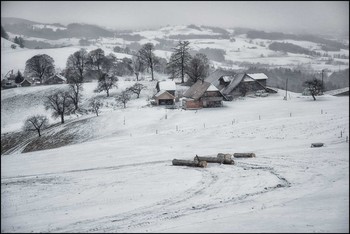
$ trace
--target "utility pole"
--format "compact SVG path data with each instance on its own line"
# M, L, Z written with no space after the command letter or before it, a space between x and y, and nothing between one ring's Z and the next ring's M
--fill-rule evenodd
M322 78L322 91L321 89L322 93L323 95L324 89L323 75L324 69L321 70Z
M286 89L285 87L286 91L285 100L287 100L287 90L288 82L288 78L287 76L286 85Z

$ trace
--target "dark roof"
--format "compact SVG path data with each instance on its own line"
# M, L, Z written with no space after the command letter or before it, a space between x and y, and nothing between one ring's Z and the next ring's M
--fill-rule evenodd
M188 98L192 98L196 100L200 98L205 92L211 84L211 83L205 81L199 80L194 84L187 90L186 91L183 95L183 96Z
M235 74L235 72L234 71L218 69L213 72L206 78L205 77L205 81L210 83L217 87L218 87L220 83L219 80L222 76L234 76Z
M240 73L236 74L229 84L228 86L227 86L223 89L220 91L225 95L226 95L230 94L235 87L237 87L237 86L244 78L246 74L244 73Z

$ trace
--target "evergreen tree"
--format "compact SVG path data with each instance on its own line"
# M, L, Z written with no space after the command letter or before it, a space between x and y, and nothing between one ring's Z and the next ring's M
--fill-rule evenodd
M1 24L1 37L2 37L8 40L9 38L8 34L7 33Z
M174 79L174 76L180 76L181 78L181 83L184 83L184 78L186 71L191 59L191 56L189 52L189 46L190 42L188 41L180 41L177 46L174 50L173 54L171 56L170 60L168 64L168 69L170 70L173 77Z
M15 83L19 84L20 83L24 80L24 78L20 71L18 70L17 74L15 78Z

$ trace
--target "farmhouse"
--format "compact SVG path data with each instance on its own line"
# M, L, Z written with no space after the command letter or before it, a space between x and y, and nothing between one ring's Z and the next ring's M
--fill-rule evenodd
M269 89L266 87L266 83L268 78L264 73L255 73L251 74L243 73L239 73L231 77L229 77L225 79L223 77L222 82L225 86L220 90L227 100L232 100L234 96L235 97L240 96L244 96L247 94L256 93L254 92L260 91L273 92L273 90ZM228 79L232 78L230 81Z
M174 105L175 103L175 99L176 85L174 81L158 81L156 85L157 92L154 97L155 100L157 105Z
M208 82L200 80L199 80L189 88L183 95L185 98L182 99L182 105L184 109L199 109L205 107L221 107L224 96L222 94L214 85Z
M50 84L48 85L55 84L62 84L67 83L67 79L63 76L59 74L56 74L52 76L45 81L45 84Z

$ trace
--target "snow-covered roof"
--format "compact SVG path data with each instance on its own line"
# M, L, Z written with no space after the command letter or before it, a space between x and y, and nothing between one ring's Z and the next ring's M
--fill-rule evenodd
M256 80L267 79L269 78L265 75L267 74L261 73L250 73L252 74L247 74L247 75Z
M160 81L158 82L159 88L159 90L176 90L176 85L174 81L167 80L169 81Z
M65 77L59 74L56 74L56 76L65 81L67 80Z
M230 82L232 78L232 76L223 76L222 78L224 82Z
M218 89L212 84L208 87L207 91L218 91Z
M164 90L160 90L156 95L155 93L155 97L158 97L164 93L168 91Z

